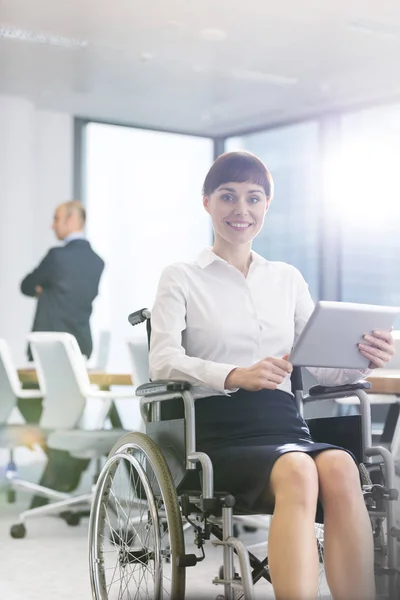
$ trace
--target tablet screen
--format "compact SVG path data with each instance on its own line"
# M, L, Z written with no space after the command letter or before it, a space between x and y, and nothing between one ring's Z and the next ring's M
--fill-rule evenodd
M289 358L293 365L298 366L358 369L368 369L369 360L359 353L358 344L363 340L363 336L375 330L391 330L397 317L400 313L400 307L392 307L342 302L320 301L316 305L310 318L294 346Z

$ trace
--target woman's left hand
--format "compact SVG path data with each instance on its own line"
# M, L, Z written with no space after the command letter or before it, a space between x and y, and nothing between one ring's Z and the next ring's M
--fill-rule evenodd
M369 368L372 369L384 367L395 353L394 339L389 331L375 331L364 336L365 343L359 343L359 349L361 354L370 360Z

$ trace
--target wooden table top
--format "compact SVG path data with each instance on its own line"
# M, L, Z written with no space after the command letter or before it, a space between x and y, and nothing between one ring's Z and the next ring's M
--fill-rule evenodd
M387 394L400 395L400 369L393 370L387 369L376 369L367 379L372 385L372 389L367 393L382 394Z
M110 373L98 371L88 371L89 378L91 383L97 385L102 389L108 389L112 386L116 385L123 386L129 386L133 385L132 376L128 373ZM22 384L29 385L37 385L38 381L36 371L34 368L24 368L22 369L18 369L18 375Z
M380 369L376 369L372 375L366 379L372 383L372 388L368 393L377 394L383 394L400 395L400 370ZM98 371L88 371L89 377L91 383L97 385L102 389L109 389L112 385L129 386L133 385L131 374L127 373L110 373ZM28 385L37 385L37 375L34 368L25 368L17 370L21 383Z

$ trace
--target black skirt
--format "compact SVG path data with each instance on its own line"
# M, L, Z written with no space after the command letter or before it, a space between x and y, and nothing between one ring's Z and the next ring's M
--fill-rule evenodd
M263 390L256 392L240 390L228 396L216 396L197 399L195 403L196 421L196 450L205 452L210 456L214 470L214 485L216 490L230 492L236 499L236 507L241 511L248 512L273 513L273 505L266 500L266 492L271 472L276 460L285 453L298 451L313 455L326 450L342 448L330 444L314 442L306 422L299 413L293 396L280 390Z

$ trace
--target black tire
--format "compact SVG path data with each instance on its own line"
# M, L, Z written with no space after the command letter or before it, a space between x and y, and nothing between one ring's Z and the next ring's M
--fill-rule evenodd
M128 471L124 470L125 474L129 473L130 486L134 485L136 496L132 496L140 509L143 505L144 495L147 500L147 527L153 526L154 520L151 516L152 501L156 501L158 514L157 527L162 533L166 522L168 539L162 555L162 562L167 563L170 571L167 584L169 588L168 595L175 600L184 600L185 592L186 574L185 567L177 567L177 559L185 554L183 529L180 509L173 480L167 464L161 450L146 434L133 432L127 434L118 441L110 452L108 460L101 473L97 485L90 518L90 573L94 600L109 600L102 548L106 537L104 533L106 517L111 522L104 503L111 497L110 512L118 512L119 499L110 492L118 465L130 467ZM140 552L146 555L145 559L138 555L139 551L131 548L126 549L126 534L124 540L113 533L113 539L120 548L119 556L124 552L133 560L127 562L139 563L139 569L144 560L146 564L146 572L150 572L147 565L154 560L154 573L157 578L156 560L149 548L140 547ZM150 484L152 498L148 498L140 469L133 470L131 461L138 458L143 458L146 465L146 478ZM139 535L133 535L130 529L129 540L142 539L144 529L140 529ZM135 589L129 589L129 598L136 599ZM151 595L146 588L146 597L157 600L157 594ZM135 520L129 517L129 528ZM120 569L127 566L119 563ZM164 588L164 577L160 585ZM141 484L137 490L139 479ZM141 599L143 592L139 592Z
M15 490L11 488L12 489L8 489L6 494L7 502L11 504L16 502L16 492Z
M243 529L244 531L249 533L253 533L257 532L258 529L255 526L243 525Z
M385 534L384 530L382 526L382 521L381 519L376 523L380 526L374 533L374 541L375 555L379 554L380 560L384 560L386 556L386 543ZM364 464L360 464L359 469L362 486L369 486L373 485L373 483L369 472L367 468Z
M22 523L18 523L20 524L14 524L10 529L10 534L12 538L17 539L21 539L25 537L26 535L26 528L24 524Z
M387 576L379 575L379 570L386 567L387 563L387 544L384 520L380 517L377 518L372 516L371 524L374 534L374 557L375 579L377 598L387 598L389 594L389 590L388 586L389 582ZM359 468L362 486L369 486L373 485L370 473L366 466L360 463ZM379 481L379 483L383 483L383 481Z
M74 527L79 525L81 521L81 516L79 513L69 512L71 511L67 511L65 512L60 514L60 516L69 526Z

